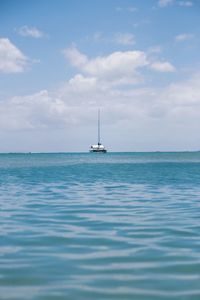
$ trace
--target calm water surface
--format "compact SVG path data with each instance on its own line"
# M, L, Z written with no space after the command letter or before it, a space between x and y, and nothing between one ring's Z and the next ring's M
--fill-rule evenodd
M200 300L200 152L191 153L124 153L88 154L0 154L0 300L61 300L118 299L122 300L163 299Z

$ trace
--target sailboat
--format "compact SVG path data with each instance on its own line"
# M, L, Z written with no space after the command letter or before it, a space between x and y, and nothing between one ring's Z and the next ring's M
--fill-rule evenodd
M107 151L105 147L101 144L100 139L100 110L98 110L98 144L94 145L93 144L90 148L90 152L106 153Z

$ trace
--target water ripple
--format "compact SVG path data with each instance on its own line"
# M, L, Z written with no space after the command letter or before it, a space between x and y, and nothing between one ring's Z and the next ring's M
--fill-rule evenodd
M1 299L13 300L30 299L38 300L91 299L151 299L200 299L200 178L199 174L200 154L183 154L111 154L107 156L92 156L80 154L48 154L0 156L0 291Z

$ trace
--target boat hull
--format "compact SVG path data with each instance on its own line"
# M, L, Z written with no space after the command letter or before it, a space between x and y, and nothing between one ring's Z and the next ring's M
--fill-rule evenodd
M105 149L94 149L90 150L90 153L105 153L108 151Z

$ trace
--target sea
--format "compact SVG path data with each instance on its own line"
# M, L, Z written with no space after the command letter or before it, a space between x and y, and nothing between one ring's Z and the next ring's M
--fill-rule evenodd
M170 299L193 300L200 300L200 152L156 152L152 153L48 153L0 154L0 300L111 300L166 300Z

